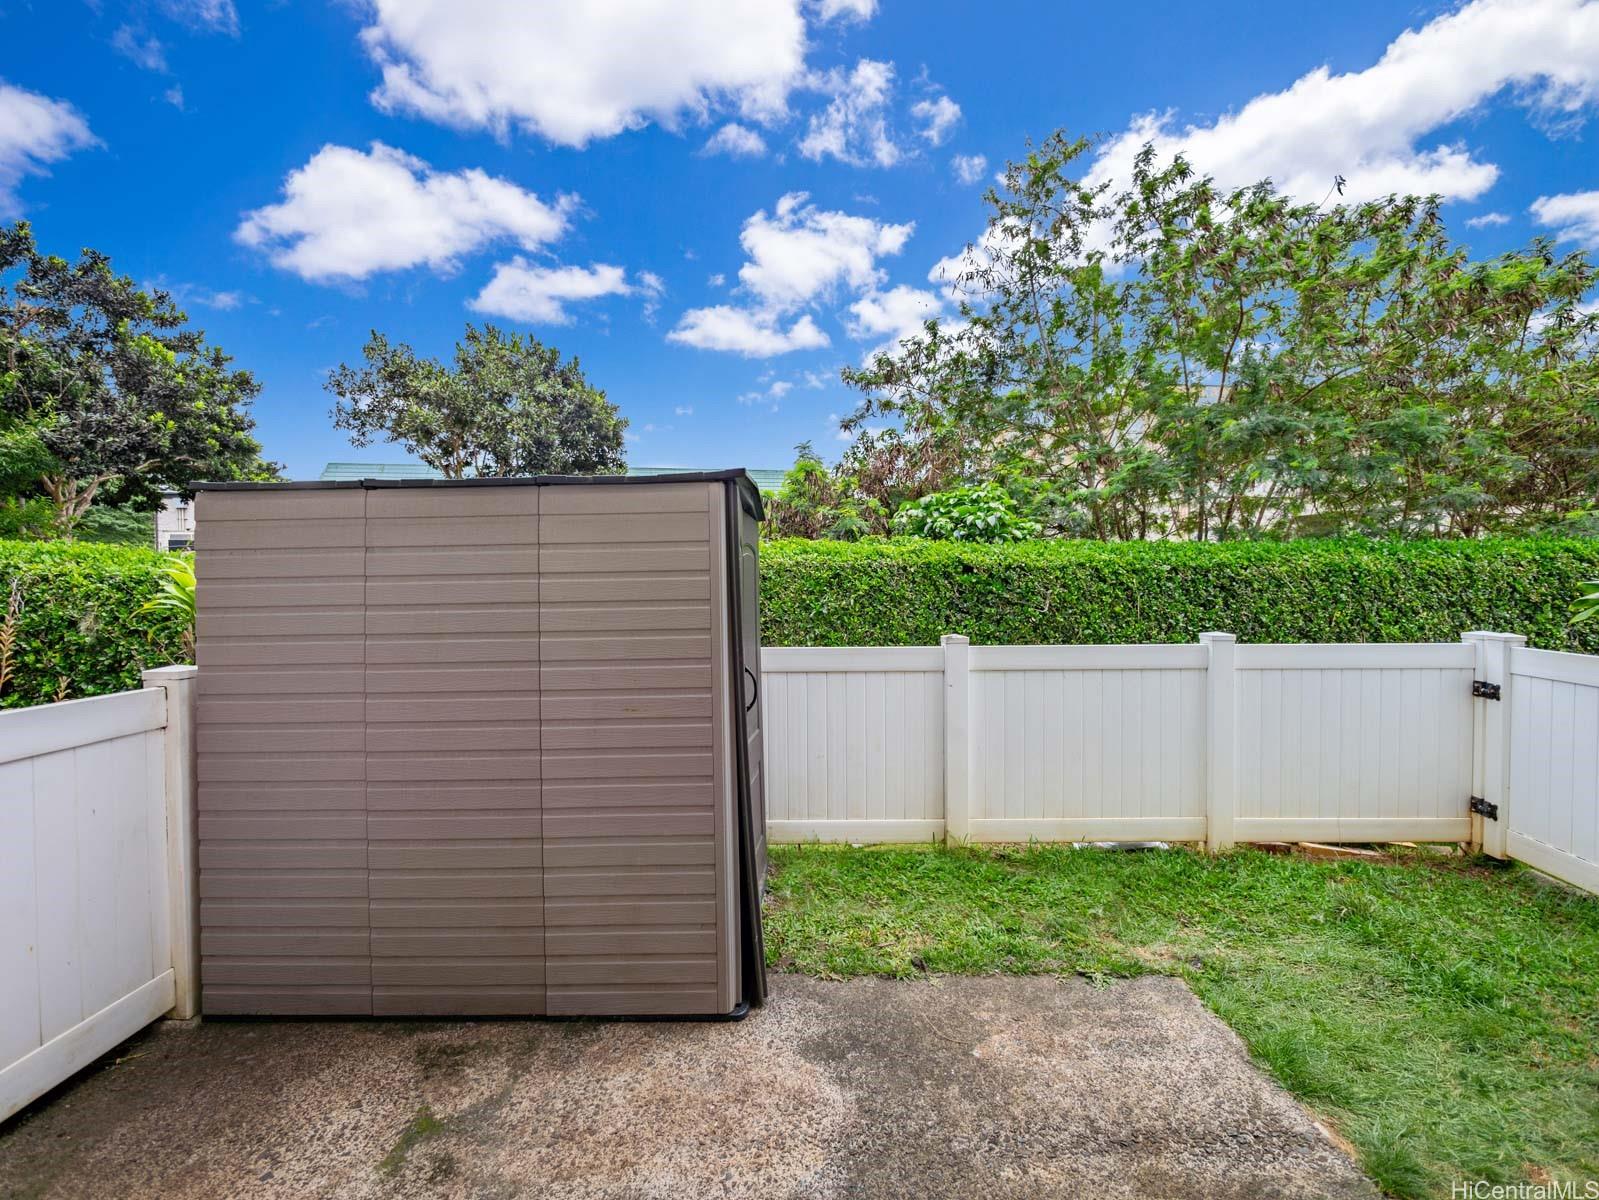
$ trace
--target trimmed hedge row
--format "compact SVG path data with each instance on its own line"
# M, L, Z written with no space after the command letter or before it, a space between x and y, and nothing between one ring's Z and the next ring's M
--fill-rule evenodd
M762 544L762 636L767 645L932 645L945 633L959 633L985 644L1190 642L1207 629L1232 632L1245 642L1321 642L1454 641L1464 631L1483 629L1526 634L1534 646L1599 653L1599 621L1570 629L1568 612L1581 580L1599 577L1599 540L1498 539L1479 541L1304 540L1285 543L1118 543L1047 541L992 546L909 540L858 543L777 541Z
M166 612L140 613L138 608L156 592L162 555L142 547L76 543L0 541L0 621L4 623L14 583L19 588L21 603L11 655L11 676L0 691L0 708L30 705L138 688L141 669L183 661L181 620Z
M1568 608L1581 580L1599 577L1599 540L1508 539L1476 541L1116 544L1052 541L990 546L908 540L870 543L779 541L762 545L762 634L767 645L932 645L946 631L986 644L1188 642L1211 628L1233 632L1246 641L1450 641L1471 628L1526 633L1535 646L1599 653L1599 621L1570 629ZM182 660L181 623L171 613L137 611L157 590L160 555L141 547L0 541L0 620L15 580L22 596L9 680L0 692L0 708L49 702L63 693L72 698L136 688L143 668Z

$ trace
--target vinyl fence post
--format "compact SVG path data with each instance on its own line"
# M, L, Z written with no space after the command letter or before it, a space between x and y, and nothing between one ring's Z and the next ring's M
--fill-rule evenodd
M1236 636L1225 632L1200 633L1200 640L1207 648L1207 722L1206 837L1207 849L1215 853L1234 845L1234 823L1236 811L1237 735L1235 656Z
M945 842L964 841L969 837L970 781L969 640L964 636L947 634L939 639L943 651Z
M164 733L166 794L165 805L170 937L176 1000L169 1016L186 1020L199 1012L197 838L195 744L195 705L198 671L195 666L181 665L143 671L142 680L145 686L166 691L167 723Z
M1513 648L1526 645L1526 636L1484 631L1463 633L1462 641L1474 645L1476 660L1475 681L1498 688L1498 700L1474 699L1472 783L1472 794L1498 809L1494 819L1471 813L1471 848L1500 859L1508 857L1508 833L1510 825L1510 707L1514 700L1510 664Z

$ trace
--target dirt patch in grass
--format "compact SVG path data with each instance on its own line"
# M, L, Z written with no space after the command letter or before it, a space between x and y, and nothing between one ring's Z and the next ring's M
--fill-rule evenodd
M1242 1036L1257 1059L1356 1148L1368 1173L1397 1196L1445 1196L1454 1180L1586 1182L1599 1176L1599 900L1552 885L1530 871L1422 850L1400 850L1372 859L1317 859L1244 850L1217 858L1182 850L1130 853L1062 847L888 848L776 847L766 933L770 963L829 978L869 975L1077 973L1092 980L1152 973L1178 976Z

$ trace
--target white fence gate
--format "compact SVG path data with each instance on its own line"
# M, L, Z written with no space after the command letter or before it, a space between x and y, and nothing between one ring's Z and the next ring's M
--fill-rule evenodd
M162 1014L194 1015L194 885L191 744L194 667L172 667L146 673L147 689L0 713L0 1121L9 1116Z
M1599 657L1534 650L1516 646L1509 652L1509 812L1503 853L1599 893Z
M1512 855L1561 877L1599 891L1599 658L1526 650L1519 636L1473 632L1455 644L1237 645L1230 634L1205 634L1197 645L972 647L956 636L933 648L769 648L763 652L769 836L772 841L922 841L947 835L974 841L1205 841L1215 849L1241 841L1480 841L1491 854ZM1477 680L1502 686L1499 701L1473 695ZM1473 814L1472 797L1498 817Z

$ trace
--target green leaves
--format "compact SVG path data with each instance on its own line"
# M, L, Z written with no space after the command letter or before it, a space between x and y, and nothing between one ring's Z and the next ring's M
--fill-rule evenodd
M904 539L850 545L792 540L762 544L762 639L768 645L930 645L951 631L983 644L1189 643L1206 629L1225 629L1251 642L1373 642L1454 641L1466 629L1491 629L1525 633L1537 647L1599 653L1599 620L1570 625L1567 614L1580 585L1599 593L1599 538L1394 541L1300 539L1292 542L1120 543L1058 540L989 545Z
M19 596L10 680L0 692L0 708L52 702L63 692L74 698L138 688L141 669L192 660L184 646L193 618L178 606L145 604L161 595L168 579L163 556L144 548L74 543L0 541L0 604L15 588Z
M86 249L76 263L38 253L26 223L0 228L0 492L22 502L46 496L56 508L56 532L68 536L93 503L108 500L153 509L164 487L184 488L199 479L227 479L276 473L273 464L262 463L247 408L260 387L251 374L231 367L231 359L192 328L165 292L142 292L129 277L115 275L105 255Z
M925 496L900 508L891 521L897 534L940 540L995 543L1021 541L1036 537L1041 529L1040 523L1020 515L1011 496L997 484L990 483L974 486L965 486Z
M1180 538L1212 541L1325 533L1471 535L1547 530L1599 491L1599 312L1583 305L1599 276L1582 252L1558 257L1547 240L1482 263L1449 240L1436 200L1401 196L1356 205L1300 206L1265 182L1226 192L1179 160L1162 164L1147 146L1119 194L1072 177L1089 143L1056 133L1007 170L1003 187L990 196L989 230L956 282L964 295L959 321L933 328L844 376L864 397L846 428L887 419L901 430L897 481L932 476L913 496L965 482L1027 478L1046 485L1060 503L1048 516L1048 532L1111 539Z
M1572 605L1571 623L1574 625L1594 619L1599 613L1599 579L1588 579L1581 582L1577 598Z
M563 360L559 351L532 337L468 325L464 340L457 345L453 367L417 356L407 344L393 345L375 330L364 349L365 367L339 366L330 376L325 387L337 397L331 416L336 427L350 431L352 444L363 447L374 440L393 441L447 477L614 473L624 470L623 433L628 423L601 390L590 387L576 358Z

